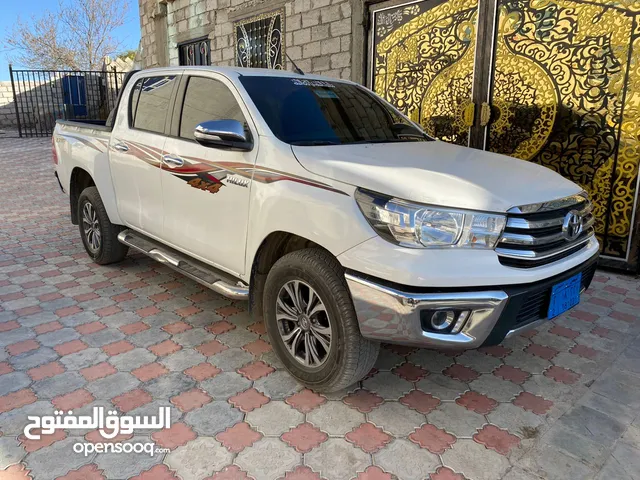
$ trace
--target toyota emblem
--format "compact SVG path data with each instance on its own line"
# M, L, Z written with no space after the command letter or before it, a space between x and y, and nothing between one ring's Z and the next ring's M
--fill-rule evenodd
M583 227L583 223L581 215L576 211L570 211L565 217L563 222L562 231L566 239L570 241L574 240L582 233Z

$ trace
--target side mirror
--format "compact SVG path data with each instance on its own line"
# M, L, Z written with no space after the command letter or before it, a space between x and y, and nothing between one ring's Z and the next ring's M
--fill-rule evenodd
M227 119L223 120L207 121L197 125L194 132L194 136L197 142L206 147L244 151L250 151L253 147L253 143L248 136L242 123L236 120Z

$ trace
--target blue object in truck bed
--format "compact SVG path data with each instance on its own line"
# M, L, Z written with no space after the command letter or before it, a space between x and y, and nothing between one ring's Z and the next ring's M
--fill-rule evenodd
M65 118L72 119L85 117L88 115L86 93L85 77L81 75L68 75L62 78L63 95L65 110Z

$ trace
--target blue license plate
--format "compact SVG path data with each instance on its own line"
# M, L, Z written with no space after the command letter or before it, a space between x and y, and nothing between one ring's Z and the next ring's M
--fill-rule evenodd
M582 273L580 273L552 287L550 302L548 313L548 319L552 319L560 315L578 304L580 300Z

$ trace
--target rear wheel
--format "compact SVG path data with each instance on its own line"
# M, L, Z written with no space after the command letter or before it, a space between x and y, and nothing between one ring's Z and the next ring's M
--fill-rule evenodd
M104 265L121 261L127 255L128 247L119 242L117 237L123 227L111 223L103 203L96 187L88 187L80 194L78 204L78 214L80 234L86 251L96 264Z
M305 249L288 254L277 261L268 274L264 294L264 316L268 333L275 352L291 374L302 383L311 388L322 391L335 391L346 387L360 380L370 371L377 357L379 344L368 340L361 336L354 308L341 266L333 256L321 249Z

